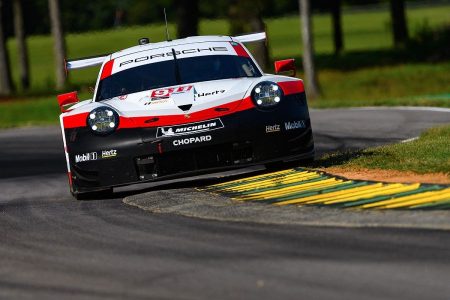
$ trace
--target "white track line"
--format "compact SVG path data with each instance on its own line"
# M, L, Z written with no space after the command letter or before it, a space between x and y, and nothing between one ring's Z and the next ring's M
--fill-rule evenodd
M405 106L378 106L380 107L374 106L372 106L367 107L359 107L341 108L337 108L315 109L311 109L315 111L326 110L364 110L368 111L381 110L396 110L415 111L424 111L441 112L445 112L450 113L450 108L432 107L423 107L417 106L419 107Z
M420 138L418 137L419 136L407 139L400 141L400 143L406 143L414 141Z

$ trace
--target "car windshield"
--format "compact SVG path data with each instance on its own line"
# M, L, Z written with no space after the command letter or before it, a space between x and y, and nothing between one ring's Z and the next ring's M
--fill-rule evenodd
M160 62L143 65L119 72L101 80L98 87L96 101L100 101L123 95L164 87L199 82L224 79L248 77L260 77L261 73L250 58L231 55L212 55L206 56L178 59ZM179 77L177 76L176 65L178 64Z

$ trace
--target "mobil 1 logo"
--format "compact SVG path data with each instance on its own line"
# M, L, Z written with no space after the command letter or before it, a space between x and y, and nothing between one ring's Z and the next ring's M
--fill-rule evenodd
M98 159L98 155L97 152L89 152L91 153L87 153L75 155L75 163L90 161L96 160Z
M299 121L286 122L284 123L286 131L287 130L303 129L306 128L306 124L304 120L297 120Z

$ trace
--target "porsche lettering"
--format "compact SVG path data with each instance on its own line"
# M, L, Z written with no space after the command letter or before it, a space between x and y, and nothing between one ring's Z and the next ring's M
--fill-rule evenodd
M180 51L176 50L175 53L176 57L181 56L188 54L200 53L205 52L226 52L229 50L225 47L211 47L207 48L197 48L182 50ZM172 57L174 53L170 52L166 52L157 54L143 56L138 58L124 61L119 64L119 67L130 64L131 63L137 63L149 60L152 60L156 58Z

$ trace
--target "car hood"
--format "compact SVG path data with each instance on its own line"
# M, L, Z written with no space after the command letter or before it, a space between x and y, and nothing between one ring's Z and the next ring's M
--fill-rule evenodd
M231 112L237 109L244 98L250 94L250 88L257 78L237 78L195 83L154 89L113 98L102 102L116 109L122 116L149 116L172 115L177 115L196 112L223 105L228 104L227 111Z

